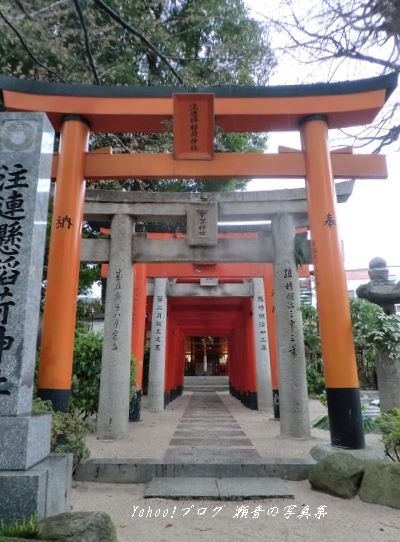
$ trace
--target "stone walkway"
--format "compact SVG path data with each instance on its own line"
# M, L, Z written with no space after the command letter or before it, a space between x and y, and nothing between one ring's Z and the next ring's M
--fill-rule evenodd
M216 392L195 392L190 399L170 442L163 459L165 463L259 463L263 460L242 428L229 411Z

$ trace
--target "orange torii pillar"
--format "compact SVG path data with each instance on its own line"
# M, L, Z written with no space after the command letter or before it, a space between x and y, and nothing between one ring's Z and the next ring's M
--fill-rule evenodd
M146 319L147 285L146 263L135 263L133 266L133 272L134 276L133 283L133 310L132 321L131 344L131 350L136 372L136 395L130 403L129 416L129 421L140 421L140 415L142 391L143 375L144 347Z
M278 363L277 346L276 327L275 312L274 289L273 264L269 263L265 265L264 280L264 284L266 308L268 326L267 333L268 331L269 352L270 360L271 378L274 418L278 420L280 416L279 409L279 378Z
M244 330L240 334L233 330L229 337L229 386L231 395L241 401L244 405L249 407L248 402L247 384L246 379L245 353L244 334L245 334L243 317L241 315L236 329Z
M228 336L227 341L228 339L228 373L229 391L232 396L236 397L236 391L238 388L238 381L237 374L238 370L237 368L236 353L237 351L234 345L234 335L232 331Z
M179 355L177 369L177 377L178 375L177 382L178 386L177 391L177 396L182 395L184 386L184 381L185 359L185 335L181 329L180 331L181 339L180 344Z
M168 318L167 329L167 348L166 367L165 390L165 405L177 398L183 392L183 376L184 368L182 362L184 355L184 335L179 325L172 316Z
M246 392L245 401L242 401L247 407L253 410L258 410L257 383L256 360L255 341L255 337L252 314L252 298L245 298L244 303L244 324L243 329L245 329L244 345L245 349L241 351L245 353L245 355L240 361L244 366L245 370Z
M327 392L327 403L332 445L345 448L360 449L365 447L357 370L352 331L352 327L341 243L337 228L335 191L328 142L328 126L326 118L320 115L313 115L303 119L301 126L302 143L305 153L307 175L306 180L309 218L314 266L325 381Z
M254 277L252 280L253 285L252 316L254 327L255 348L256 360L257 400L258 411L267 411L272 410L272 394L269 347L268 334L268 320L266 314L266 306L264 280L260 277Z
M84 174L85 154L88 145L89 127L84 119L75 115L64 117L61 132L61 147L58 165L56 187L54 201L48 267L45 308L43 320L40 363L38 383L38 395L43 399L51 401L55 411L68 411L71 384L77 297L80 263L80 244L84 202L85 186Z
M166 339L166 355L165 364L166 368L165 375L164 400L164 407L176 397L173 397L173 391L175 387L175 373L178 342L178 333L179 335L178 325L174 319L173 319L170 314L167 322Z

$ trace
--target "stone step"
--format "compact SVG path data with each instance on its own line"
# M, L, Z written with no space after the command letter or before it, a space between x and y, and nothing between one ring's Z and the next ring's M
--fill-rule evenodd
M156 477L150 483L145 491L144 498L193 499L211 499L228 500L251 499L284 498L294 498L294 494L281 479L268 477L263 478L247 477L234 478L188 477L175 478L167 477Z
M190 384L188 385L184 385L184 391L200 392L204 393L205 392L219 392L228 391L228 386L223 384L219 385L220 384L214 384L200 385Z
M229 383L229 377L225 375L221 375L223 376L185 376L184 379L184 384L192 384L196 383L207 384L223 384L228 385Z
M75 480L108 483L146 483L156 477L175 478L186 478L190 477L199 478L255 478L276 477L296 481L307 479L310 468L316 462L312 459L263 459L262 462L242 463L238 461L234 463L166 463L157 459L99 459L93 458L78 466L75 476Z
M186 376L184 379L184 391L202 392L206 392L227 391L229 388L229 380L227 376Z

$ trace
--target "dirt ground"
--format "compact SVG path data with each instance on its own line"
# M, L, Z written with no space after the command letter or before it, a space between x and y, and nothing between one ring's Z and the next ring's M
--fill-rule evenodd
M364 503L357 497L351 500L344 500L311 490L308 481L287 483L295 495L295 499L280 499L233 501L144 499L145 484L104 484L83 482L75 483L72 492L72 510L98 510L108 512L117 527L119 542L130 542L199 541L212 540L216 542L254 541L355 542L400 542L400 510ZM143 404L141 422L130 425L129 433L118 442L98 441L94 434L87 439L93 457L116 458L162 458L190 398L190 392L170 403L163 413L152 414L146 410L146 397ZM269 458L310 457L309 451L315 444L329 441L329 432L312 429L312 438L303 440L282 438L279 434L279 423L271 419L271 415L246 409L241 403L226 393L220 393L221 399L262 456ZM324 413L325 409L319 402L310 400L310 420L314 419ZM367 445L379 448L380 440L379 435L367 435Z
M364 503L357 497L351 500L344 500L311 490L308 481L302 482L286 482L295 494L295 499L281 499L241 501L223 501L144 499L143 494L146 487L142 484L128 485L78 482L73 489L72 504L74 510L98 510L108 512L117 527L119 542L202 541L228 542L252 540L286 542L298 541L311 542L333 541L370 542L398 542L400 538L400 510ZM153 513L150 518L149 508Z

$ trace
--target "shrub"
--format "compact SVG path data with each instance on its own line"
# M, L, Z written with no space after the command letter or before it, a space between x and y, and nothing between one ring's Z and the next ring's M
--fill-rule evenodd
M321 342L319 334L318 321L318 314L316 309L313 306L301 304L302 316L306 365L308 392L311 395L317 395L323 392L325 388L323 373Z
M37 519L35 515L32 515L30 518L23 521L16 521L12 523L7 524L0 519L0 536L9 537L15 537L27 539L39 539L39 528Z
M33 400L32 405L32 413L49 412L53 412L52 404L50 400L42 400L41 398L37 397Z
M97 413L98 407L101 369L103 338L102 334L78 330L75 336L74 359L73 374L71 396L71 408L86 418Z
M32 404L32 412L38 413L41 412L52 412L52 418L51 447L51 452L56 453L73 453L73 471L75 471L77 465L85 460L89 457L89 451L85 443L85 437L90 430L89 423L83 420L74 412L54 412L50 401L44 401L39 398L35 398Z
M378 315L383 312L380 307L365 300L359 299L353 299L350 303L354 344L356 355L358 374L360 382L360 386L367 389L376 389L376 373L375 369L376 365L377 347L374 343L371 333L375 335L378 325Z
M325 385L324 378L321 371L314 367L309 361L306 366L308 393L310 395L318 395L322 393L325 389Z
M354 343L357 359L358 374L361 387L376 389L376 358L379 350L388 352L390 358L395 360L400 358L400 319L394 315L387 316L380 307L368 301L360 299L353 299L350 303ZM319 394L324 388L321 343L319 333L317 310L311 306L302 305L302 311L305 351L307 366L307 374L309 393Z
M385 454L393 461L400 462L400 408L398 408L382 414L377 419L377 424L382 433L385 450Z
M103 337L100 333L90 332L86 332L82 330L77 330L75 336L74 359L71 398L71 409L82 415L84 419L97 414L99 398L102 357ZM133 356L131 362L131 376L130 401L134 398L136 392L135 387L137 369Z
M362 386L366 388L376 388L376 379L375 375L376 359L378 351L384 351L388 353L390 358L397 359L400 357L400 321L398 317L394 315L386 315L381 307L368 301L360 299L353 299L350 304L351 310L354 340L357 356L357 361L359 377Z
M55 453L73 453L73 472L75 472L77 466L88 458L90 453L85 443L85 437L90 431L90 427L88 423L73 412L64 413L62 412L54 412L53 415L51 444L51 451Z
M391 359L396 360L400 359L400 320L398 316L394 315L386 315L382 310L378 315L376 328L370 332L369 338L376 348L386 351Z

